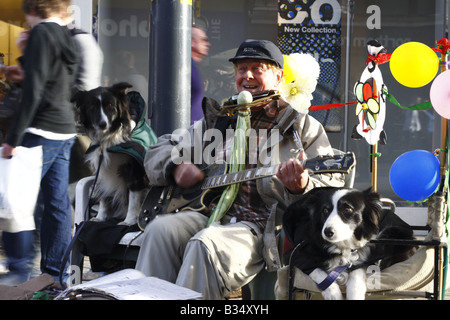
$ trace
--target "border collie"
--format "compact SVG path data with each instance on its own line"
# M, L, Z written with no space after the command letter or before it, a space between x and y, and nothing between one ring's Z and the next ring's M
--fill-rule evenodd
M91 220L98 221L103 221L113 218L123 220L120 224L131 225L135 224L143 201L147 192L148 181L143 166L132 157L123 153L109 152L108 148L130 141L133 129L138 121L131 118L126 89L133 87L129 84L121 82L109 87L101 87L88 91L79 91L71 99L76 102L78 121L85 130L92 143L86 152L85 159L91 165L95 173L100 168L96 185L96 195L99 200L99 208L97 216Z
M379 194L369 189L362 191L354 189L325 187L313 189L288 207L283 218L283 226L288 242L297 248L288 250L284 255L285 263L298 268L310 276L318 285L325 300L340 300L344 298L339 285L346 285L346 298L350 300L359 299L364 299L366 291L366 270L369 265L378 265L381 270L397 262L405 260L414 253L416 248L411 246L381 245L370 243L372 239L380 238L413 239L413 230L392 212L388 210L383 210Z

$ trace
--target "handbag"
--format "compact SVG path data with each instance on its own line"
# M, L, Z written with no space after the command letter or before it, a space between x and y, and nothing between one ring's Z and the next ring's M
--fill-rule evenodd
M42 146L28 148L20 146L15 149L15 155L10 159L0 158L0 230L13 233L35 229L34 216L34 211L39 193L42 170L42 159L43 155ZM0 147L0 154L4 148Z
M6 139L7 134L13 120L19 109L20 102L21 98L21 89L13 84L9 84L3 81L0 81L0 142Z

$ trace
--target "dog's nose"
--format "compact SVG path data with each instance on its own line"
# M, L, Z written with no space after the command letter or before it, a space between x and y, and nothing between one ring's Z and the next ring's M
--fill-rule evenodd
M329 227L328 227L324 229L324 234L327 238L331 239L333 237L334 233L333 229Z
M106 128L107 124L105 121L101 121L99 124L99 128L103 130Z

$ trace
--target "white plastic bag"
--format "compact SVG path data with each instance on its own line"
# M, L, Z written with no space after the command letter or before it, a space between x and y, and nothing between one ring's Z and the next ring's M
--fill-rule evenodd
M34 216L34 212L40 187L42 168L42 146L32 148L18 147L15 150L15 155L10 159L5 159L0 156L0 229L9 232L17 232L35 229ZM0 155L3 150L0 146Z

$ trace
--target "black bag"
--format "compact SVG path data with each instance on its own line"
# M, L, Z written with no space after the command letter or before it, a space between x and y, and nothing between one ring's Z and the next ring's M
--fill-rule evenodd
M6 137L9 129L11 125L14 118L18 111L21 97L21 89L15 85L0 80L0 144Z

